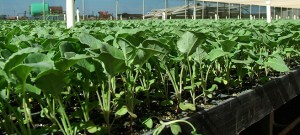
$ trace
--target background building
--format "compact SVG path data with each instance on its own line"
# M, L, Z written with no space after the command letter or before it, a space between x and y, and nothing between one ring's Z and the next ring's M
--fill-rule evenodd
M165 9L154 9L145 16L148 18L157 18L162 16L162 12L166 12L168 16L172 16L172 18L193 18L195 10L197 20L198 19L213 19L217 15L221 19L229 18L236 19L248 19L252 17L255 19L266 19L266 0L194 0L188 0L185 6L173 7ZM300 1L284 0L286 1L271 0L271 12L272 18L276 18L287 19L299 18L300 14L300 9L297 7L300 7Z

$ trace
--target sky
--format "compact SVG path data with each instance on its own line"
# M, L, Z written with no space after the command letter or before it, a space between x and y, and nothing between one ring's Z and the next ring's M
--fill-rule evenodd
M42 2L42 0L0 0L0 15L4 14L7 15L11 16L18 15L24 15L24 11L30 12L29 11L29 7L31 2L32 3ZM93 12L94 12L95 16L98 11L107 11L111 13L115 13L115 0L85 0L85 11L87 15L92 13ZM119 13L138 13L142 14L142 0L119 0ZM152 10L150 9L155 9L164 8L164 0L145 0L145 11L147 12ZM65 0L44 0L51 6L63 6L65 11ZM184 0L169 0L169 7L176 6L184 5ZM75 0L75 8L78 6L81 11L81 0Z

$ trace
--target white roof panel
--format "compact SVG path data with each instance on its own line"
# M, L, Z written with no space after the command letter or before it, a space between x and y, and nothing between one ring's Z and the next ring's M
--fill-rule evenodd
M271 6L278 7L295 8L300 8L300 0L270 0L271 2ZM204 1L217 2L231 3L240 4L244 4L255 5L266 6L266 0L205 0ZM198 1L202 1L204 0L197 0Z

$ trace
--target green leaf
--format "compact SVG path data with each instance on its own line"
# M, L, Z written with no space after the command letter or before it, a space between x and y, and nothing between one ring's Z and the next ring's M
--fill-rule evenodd
M6 62L4 66L4 71L8 72L11 69L19 64L21 64L27 56L31 53L33 53L39 51L39 49L37 48L32 48L31 47L24 49L20 50L17 52L12 54Z
M163 130L166 126L167 125L163 124L161 125L157 128L154 130L153 135L159 135Z
M197 62L201 64L202 62L208 55L203 49L201 49L200 45L196 50L196 51L192 56L193 59Z
M289 69L283 60L281 56L277 55L273 57L269 57L266 63L265 62L266 66L268 66L270 67L274 70L280 72L288 72L289 70Z
M181 110L185 111L186 110L190 110L195 111L196 109L195 105L194 105L190 103L180 103L179 106Z
M169 49L167 45L164 44L157 40L153 39L146 39L148 40L144 40L142 44L142 47L145 51L146 49L148 53L149 51L153 52L160 53L166 54L164 53L168 53Z
M196 49L205 39L205 37L203 35L198 38L199 37L194 34L195 33L189 32L188 31L184 33L180 38L177 43L178 50L182 53L187 55L188 56L192 54L196 51Z
M105 70L109 75L114 76L126 70L127 68L125 62L124 56L121 50L120 50L115 47L111 46L107 44L103 44L100 49L101 53L97 58L98 59L104 63L102 65Z
M79 41L83 44L85 44L89 46L90 46L91 49L96 49L100 48L103 43L104 42L102 42L94 37L88 34L84 33L82 33L79 37Z
M76 52L76 49L73 43L68 41L62 41L59 45L59 50L61 54L62 57L65 57L65 53L68 52Z
M129 66L130 64L133 60L136 54L136 49L130 42L123 38L119 38L118 37L117 42L121 49L123 53L126 63L128 63Z
M57 96L57 94L60 94L63 89L68 82L68 80L64 73L60 71L52 69L50 70L48 70L41 73L36 77L35 82L37 87L43 90L44 93L49 94L53 94Z
M44 71L51 69L55 68L54 67L54 63L51 59L50 57L45 54L39 53L32 53L34 54L30 54L26 57L25 62L26 64L25 65L32 67L33 72L37 73L37 74Z
M33 93L39 95L41 94L41 90L35 86L34 86L30 84L25 84L25 87L26 91L31 92L29 93Z
M171 100L163 100L160 104L163 106L168 106L173 105L173 101Z
M143 125L148 128L152 128L153 126L153 122L152 118L148 118L142 122Z
M30 84L27 84L26 82L25 87L25 91L31 93L38 95L42 94L41 93L41 89L37 88L37 87ZM16 91L14 92L18 93L22 93L21 85L19 85L16 89Z
M220 57L226 56L228 53L229 52L224 52L222 49L218 48L216 49L211 50L208 54L208 57L207 58L211 61L213 61Z
M77 54L73 57L71 57L66 59L62 59L56 62L55 65L56 68L62 71L66 71L67 70L74 65L79 61L85 59L90 58L89 56L81 54Z
M27 78L32 70L32 68L26 65L22 65L24 64L20 65L19 65L14 68L10 70L16 77L21 83L25 83Z
M93 126L89 126L86 128L89 133L92 133L90 134L96 133L96 132L101 130L101 127L100 127L96 125L91 125Z
M224 52L231 52L233 49L237 44L237 42L229 40L224 40L226 41L221 42L221 45Z
M124 106L116 112L115 115L119 116L123 116L123 115L127 114L128 110L126 106Z
M173 124L170 124L172 134L175 135L177 135L182 132L180 125L176 123L171 123Z

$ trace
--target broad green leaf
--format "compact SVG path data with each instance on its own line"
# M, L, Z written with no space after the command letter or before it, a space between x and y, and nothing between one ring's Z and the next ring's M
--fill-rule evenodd
M18 80L22 83L25 83L27 78L32 70L32 67L30 67L26 65L20 64L22 65L19 65L10 70L10 72L14 74Z
M133 62L134 65L139 65L141 67L147 62L149 58L153 56L153 55L156 53L152 51L148 51L148 52L142 49L139 49L136 53L136 55Z
M68 82L68 80L66 76L63 72L56 70L52 69L43 72L38 75L35 80L36 86L41 89L44 93L48 94L52 94L57 95L55 94L60 94L60 93L66 85Z
M66 71L67 70L78 62L78 61L83 60L91 57L86 55L80 54L76 54L75 56L70 58L64 59L62 59L56 62L55 65L56 68L62 71ZM88 68L91 70L92 70L92 67Z
M195 52L197 47L202 44L202 43L205 39L204 35L203 37L202 35L199 39L194 33L190 32L185 32L178 41L177 44L178 50L182 53L187 55L188 56L194 53Z
M95 66L91 63L85 59L81 59L83 60L79 60L77 63L78 66L90 72L94 72L95 70Z
M75 45L71 42L66 41L62 41L59 45L59 50L61 54L62 57L65 57L65 53L68 52L76 52L76 50Z
M30 54L26 57L25 62L26 64L25 65L32 67L32 69L35 73L39 74L38 73L51 69L55 68L54 67L54 63L46 54L38 53L32 53L34 54Z
M123 53L125 61L126 61L127 65L130 65L132 62L136 54L136 49L130 42L123 38L118 38L117 40L116 38L119 47L120 47Z
M231 52L233 48L237 45L237 42L229 40L224 40L226 41L221 42L221 45L224 52Z
M38 95L42 94L41 93L41 89L37 88L37 87L27 83L23 86L25 87L25 91L31 93ZM21 85L19 85L16 89L16 91L14 92L18 93L22 93Z
M226 56L228 53L229 52L224 52L222 49L218 48L216 49L214 49L209 52L207 58L211 61L213 61L220 57Z
M173 135L177 135L182 132L180 125L176 123L171 123L173 124L170 124L171 131Z
M142 48L145 50L147 50L147 52L151 51L159 53L168 53L169 49L168 46L167 46L159 41L154 39L146 39L148 40L144 40L142 44Z
M190 103L180 103L179 105L180 109L184 110L182 111L189 110L195 111L196 109L195 105L194 105Z
M152 118L148 118L142 122L143 125L148 128L152 128L153 126L153 122Z
M163 44L158 41L157 41L153 39L148 39L150 40L146 40L143 42L141 47L139 47L136 53L136 55L134 59L133 64L138 65L141 67L142 66L146 63L149 59L150 58L156 54L163 54L168 52L168 48Z
M0 69L3 69L4 68L4 64L6 63L0 61Z
M196 51L192 56L192 57L196 62L201 63L202 63L202 61L209 55L202 49L201 49L200 45L196 50Z
M17 52L11 55L7 61L6 62L4 66L4 70L7 72L11 69L19 64L21 64L27 56L31 53L37 52L40 49L36 48L29 48L31 47L24 49L20 50Z
M122 51L114 47L107 44L105 44L101 46L100 50L101 54L96 58L103 62L102 66L109 75L114 76L126 70L127 66L126 68L125 59Z
M270 67L274 70L280 72L288 72L289 70L289 69L283 60L281 56L277 55L274 57L272 57L268 58L267 62L265 63L267 67L268 66Z
M82 33L79 37L79 41L83 44L85 44L89 46L90 46L91 49L97 49L101 47L101 44L103 44L102 42L91 35L84 33Z

